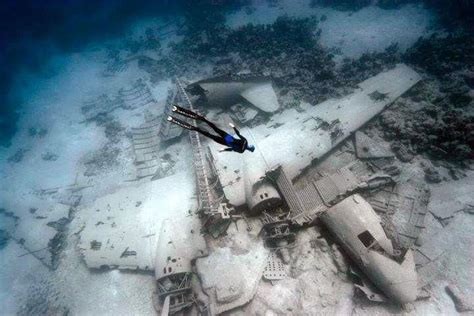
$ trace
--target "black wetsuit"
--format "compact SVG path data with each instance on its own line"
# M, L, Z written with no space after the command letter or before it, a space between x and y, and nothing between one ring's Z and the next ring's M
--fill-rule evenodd
M243 153L248 147L248 143L247 139L240 134L237 128L233 127L236 134L239 138L236 138L231 135L220 129L214 124L206 119L201 120L205 122L219 135L214 135L198 127L197 126L195 130L204 135L225 146L229 147L223 150L228 151L234 151L239 153Z

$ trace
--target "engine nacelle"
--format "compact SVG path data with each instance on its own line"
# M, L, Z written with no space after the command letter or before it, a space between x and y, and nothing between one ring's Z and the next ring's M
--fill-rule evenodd
M246 193L246 200L249 210L249 215L253 216L258 215L264 210L271 210L276 208L282 204L282 199L280 195L276 189L270 182L263 181L254 185L250 188L250 192Z

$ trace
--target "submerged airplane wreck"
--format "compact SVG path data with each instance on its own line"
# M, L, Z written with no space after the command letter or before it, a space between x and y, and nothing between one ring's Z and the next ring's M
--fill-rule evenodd
M303 112L296 109L280 109L270 78L234 75L201 80L185 87L179 79L169 95L162 117L153 118L134 130L132 139L137 168L135 185L105 196L90 207L92 216L88 221L102 223L100 231L95 224L86 225L82 232L80 245L86 264L93 269L113 268L154 271L157 285L156 308L163 314L173 314L184 310L207 315L221 314L251 301L262 278L273 283L287 277L285 266L291 264L291 252L297 241L298 232L321 222L352 261L358 281L355 286L371 300L396 302L403 305L414 301L424 293L416 272L417 250L415 243L422 229L430 194L402 164L392 151L358 130L385 109L420 80L420 76L406 65L399 64L395 68L377 75L359 84L353 93L340 99L329 100L314 106L307 105ZM254 153L235 154L219 153L217 144L207 142L196 132L184 133L164 120L174 103L200 112L203 104L231 108L231 116L226 119L244 125L260 113L271 116L269 123L241 129L257 147ZM159 144L184 136L189 137L193 157L195 186L189 185L185 180L193 175L183 171L167 177L157 177L157 149ZM246 251L241 253L231 253L216 246L216 241L224 235ZM92 209L120 209L120 219ZM229 233L229 228L234 222L239 233ZM296 187L295 180L303 178L305 185ZM318 167L326 161L330 168ZM243 107L250 108L246 113L242 112Z

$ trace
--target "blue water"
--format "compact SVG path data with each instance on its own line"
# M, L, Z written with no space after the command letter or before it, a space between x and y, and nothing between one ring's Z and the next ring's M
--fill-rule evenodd
M46 1L27 0L21 1L7 0L2 2L0 9L0 131L0 144L7 147L16 131L16 123L22 105L19 100L9 95L15 75L22 69L39 73L48 72L44 67L47 59L57 53L67 53L80 51L89 44L122 35L129 23L143 18L169 15L174 18L187 17L191 23L206 25L215 16L212 12L219 11L231 11L250 2L242 0L238 1L227 0L197 1L184 0L180 1L137 1L123 0L95 1L79 0L57 1L52 0ZM450 26L463 22L472 28L472 5L467 1L439 1L434 4L430 1L425 1L429 8L440 13L439 20ZM371 1L317 1L307 1L312 4L332 6L344 12L356 11L368 5ZM381 1L379 7L386 9L395 9L406 3L422 5L423 1ZM273 6L278 7L278 1L269 1ZM446 11L453 17L448 18ZM255 3L266 2L262 0Z

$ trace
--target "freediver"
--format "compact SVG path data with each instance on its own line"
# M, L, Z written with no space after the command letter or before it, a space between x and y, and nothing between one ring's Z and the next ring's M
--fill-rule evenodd
M171 116L168 116L167 120L183 128L190 130L196 131L220 144L228 147L219 150L220 152L227 151L234 151L239 153L243 153L246 149L252 152L256 149L253 145L249 145L247 139L241 135L238 129L231 123L228 124L234 129L236 135L240 138L236 138L224 131L218 128L216 125L209 121L203 116L184 108L183 108L176 105L172 107L172 112L180 114L187 117L207 123L218 135L211 134L207 131Z

